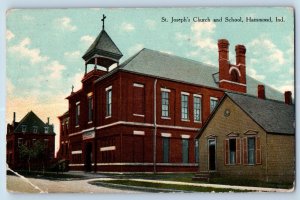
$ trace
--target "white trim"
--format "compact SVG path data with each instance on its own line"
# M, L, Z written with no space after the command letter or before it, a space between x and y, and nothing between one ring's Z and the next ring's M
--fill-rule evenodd
M133 83L133 86L136 87L144 88L144 85L143 84Z
M112 85L110 86L109 86L104 90L107 91L112 89Z
M106 115L105 119L111 118L111 115L107 116Z
M164 137L171 137L173 135L170 133L161 133L161 136Z
M190 121L189 119L181 119L181 121L187 122L191 122Z
M88 124L94 123L93 122L93 121L89 121Z
M133 131L133 135L145 135L145 131Z
M93 92L90 92L86 95L89 97L91 97L93 94Z
M231 74L232 70L236 70L241 78L241 73L239 69L237 67L233 66L231 66L229 70L229 74Z
M78 128L79 126L80 125L76 125L75 128Z
M75 150L77 151L72 151L71 154L73 155L78 154L82 154L82 150Z
M134 112L133 116L144 117L145 117L145 115L139 114L135 114Z
M183 134L182 133L181 138L185 139L189 139L190 137L190 135L185 135Z
M98 163L95 165L100 166L153 166L153 163L141 163L135 162L137 163ZM200 164L198 163L156 163L157 166L189 166L194 167L192 166L197 166Z
M217 100L218 102L218 98L214 97L210 97L210 100Z
M66 142L62 141L61 144L64 144Z
M194 97L197 97L202 98L202 95L198 94L193 94Z
M80 101L78 101L77 100L76 105L80 104Z
M84 166L84 164L69 164L70 167L77 166Z
M189 96L191 94L187 92L181 92L181 95L185 95Z
M131 122L122 121L119 121L115 122L101 126L96 127L96 128L94 127L77 132L70 134L69 133L69 137L81 134L88 131L95 129L98 130L106 128L117 125L132 125L139 126L150 127L154 127L154 124L147 123ZM162 128L166 128L175 129L184 130L197 131L200 129L198 128L193 128L189 127L177 126L161 125L157 124L157 127Z
M246 84L239 83L227 80L223 79L218 82L222 83L220 82L225 82L238 85L245 86L246 88Z
M166 92L171 92L171 90L166 88L161 88L161 91Z
M109 146L105 147L100 147L100 151L109 151L116 150L116 146Z
M163 117L162 115L161 119L165 119L170 120L172 119L169 117Z

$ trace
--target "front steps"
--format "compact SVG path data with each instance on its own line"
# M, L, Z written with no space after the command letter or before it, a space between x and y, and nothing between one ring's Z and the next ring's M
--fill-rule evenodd
M201 172L197 172L193 178L191 179L195 181L200 181L209 182L210 179L218 176L218 173L217 172L205 171L199 171Z

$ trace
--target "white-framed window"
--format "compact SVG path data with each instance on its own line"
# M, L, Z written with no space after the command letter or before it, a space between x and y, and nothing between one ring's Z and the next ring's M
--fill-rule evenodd
M93 120L93 96L88 96L88 122L92 122Z
M161 94L162 109L161 107L162 111L162 112L161 116L164 117L170 117L169 108L169 96L170 90L166 89L163 89L162 87Z
M163 151L163 161L164 163L168 163L169 161L169 152L170 146L169 148L170 138L168 137L163 137L162 139L163 145L162 143Z
M189 139L185 138L182 138L182 162L184 163L188 163L189 161Z
M188 93L183 93L182 91L181 96L181 119L186 120L190 119L189 118L189 114L188 109L189 111L188 104L188 97L189 97Z
M199 140L196 139L195 142L195 163L199 163Z
M37 126L33 126L33 133L37 133L38 131L38 127Z
M23 138L18 138L18 147L20 147L23 143Z
M247 142L248 159L248 163L249 165L253 165L257 163L255 161L256 159L255 151L256 151L255 145L256 147L255 142L255 137L248 137Z
M232 165L241 164L241 148L240 141L241 141L239 137L233 136L235 137L230 137L226 139L225 138L224 145L224 150L225 156L224 154L225 165Z
M75 126L79 126L80 112L80 102L78 102L76 103L75 114Z
M49 127L44 127L44 132L45 134L49 133Z
M22 133L25 133L27 128L27 126L26 125L22 125L21 127L22 129Z
M214 97L210 97L210 113L214 110L218 103L218 98Z
M197 122L201 122L202 118L202 100L201 95L195 95L193 96L194 100L194 121Z
M112 86L110 86L106 88L106 117L110 117L112 114Z

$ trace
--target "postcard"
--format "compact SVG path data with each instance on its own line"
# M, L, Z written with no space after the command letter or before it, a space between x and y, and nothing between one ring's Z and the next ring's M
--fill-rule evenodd
M88 193L227 192L293 192L295 182L295 152L294 51L294 9L289 7L196 7L192 8L107 8L63 9L12 9L7 11L6 48L6 77L7 93L6 115L7 131L6 135L7 187L8 192L35 193Z

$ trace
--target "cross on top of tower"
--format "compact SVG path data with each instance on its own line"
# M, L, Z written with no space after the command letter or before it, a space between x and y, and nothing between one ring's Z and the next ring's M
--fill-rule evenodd
M103 16L101 20L102 22L102 30L104 30L104 25L106 16L103 14Z

